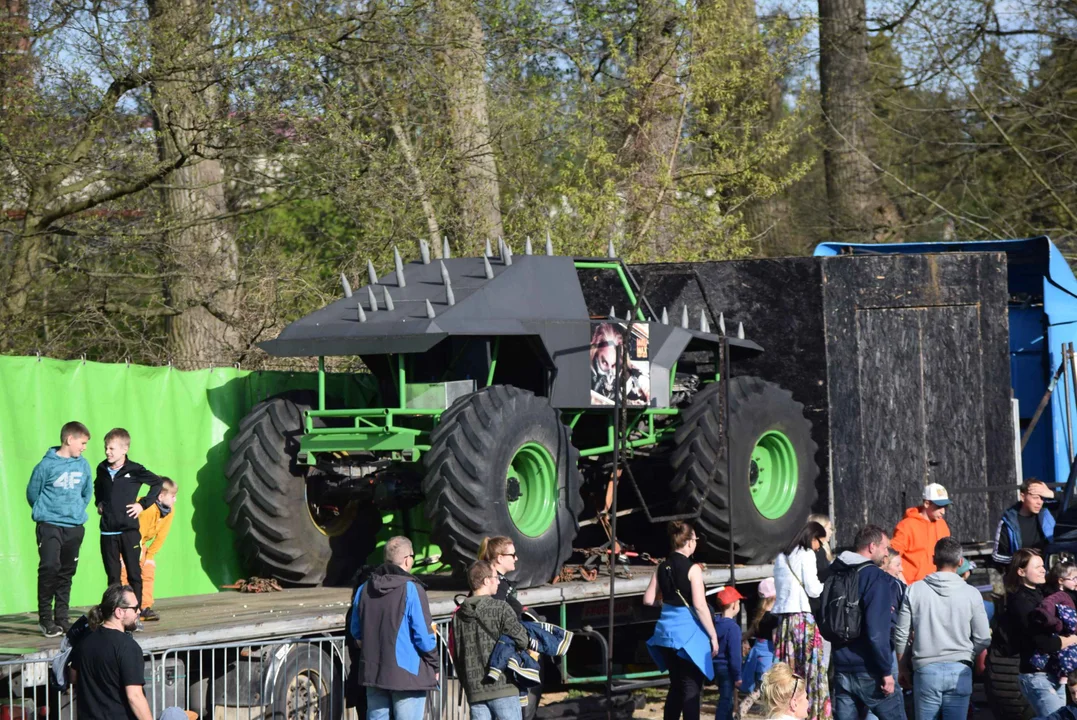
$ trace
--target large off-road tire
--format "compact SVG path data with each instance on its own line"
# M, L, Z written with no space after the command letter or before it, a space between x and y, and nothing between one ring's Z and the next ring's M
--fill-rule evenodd
M993 646L989 649L985 666L984 687L992 713L997 720L1030 720L1035 716L1035 712L1022 693L1019 680L1020 657L1008 657Z
M322 526L315 522L308 504L308 482L317 482L317 477L309 467L297 462L299 439L303 431L303 412L316 404L316 395L310 391L290 391L258 403L244 419L230 445L232 456L226 470L228 482L225 498L229 505L228 525L233 529L241 556L254 574L294 585L347 585L373 548L373 539L381 523L373 508L347 507L337 520Z
M721 428L725 418L720 400L721 383L710 384L694 396L680 417L682 423L675 434L671 461L674 472L671 487L681 512L694 512L702 506L697 529L703 537L696 554L706 560L727 561L731 541L737 562L768 563L803 526L817 494L814 484L819 471L814 458L817 447L811 436L812 425L804 415L803 405L795 401L789 391L754 376L730 378L730 445L732 449L732 484L728 475ZM733 530L729 525L731 487Z
M577 467L578 452L570 443L570 432L547 400L517 387L494 385L460 399L442 415L431 437L431 448L424 458L426 473L422 486L434 541L440 545L444 559L459 570L475 560L483 537L503 535L513 539L518 557L515 578L521 588L547 583L556 576L571 553L583 506L580 490L582 477Z

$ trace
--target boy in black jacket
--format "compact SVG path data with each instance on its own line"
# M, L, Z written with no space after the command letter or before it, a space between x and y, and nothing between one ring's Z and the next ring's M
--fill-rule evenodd
M121 560L126 569L129 583L141 608L142 598L142 581L140 561L141 537L137 516L156 502L161 489L162 479L139 464L127 458L130 442L130 434L124 428L114 428L104 438L106 459L97 466L94 484L95 501L101 518L101 551L109 586L119 583L121 578ZM136 501L142 484L150 486L150 490L141 501Z

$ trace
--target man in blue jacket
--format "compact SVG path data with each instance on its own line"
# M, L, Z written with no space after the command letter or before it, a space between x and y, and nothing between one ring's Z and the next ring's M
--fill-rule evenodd
M835 672L833 695L834 717L838 720L856 720L869 710L880 720L906 720L902 693L897 690L893 673L894 650L891 640L891 632L895 609L891 578L879 567L889 556L889 538L885 531L872 524L861 529L854 538L855 552L841 552L831 569L840 573L843 566L850 568L862 567L858 572L858 585L861 614L860 635L846 644L834 643L831 657Z
M40 628L45 637L58 637L70 628L69 613L70 590L84 536L84 525L88 518L86 510L93 493L91 468L82 454L90 438L89 430L80 422L68 422L61 428L61 446L50 448L33 470L27 487L26 496L32 510L32 519L37 523L36 532L39 554L38 581L38 609Z
M411 542L407 537L397 536L390 539L385 546L385 561L357 591L348 625L349 632L361 647L360 682L366 687L367 720L389 720L391 708L393 720L422 720L427 692L437 688L437 642L425 589L410 572L414 564L414 553Z
M1050 511L1044 508L1044 501L1054 497L1054 493L1044 482L1030 477L1020 488L1020 502L1005 511L997 528L992 560L1000 570L1006 570L1016 550L1027 548L1042 550L1053 541L1053 533L1055 526L1055 520Z

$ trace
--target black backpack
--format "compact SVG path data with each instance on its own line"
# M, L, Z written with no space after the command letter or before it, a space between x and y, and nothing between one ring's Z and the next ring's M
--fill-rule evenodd
M816 619L820 633L824 638L833 643L848 643L861 635L862 611L860 600L859 575L861 570L872 565L871 561L851 566L837 559L831 566L831 574L825 582L820 599L820 612Z

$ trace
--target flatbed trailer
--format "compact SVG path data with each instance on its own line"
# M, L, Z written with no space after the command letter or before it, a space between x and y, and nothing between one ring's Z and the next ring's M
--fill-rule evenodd
M311 685L310 676L323 679L323 689L312 694L327 701L330 718L343 714L342 688L348 660L343 639L351 589L316 587L261 593L224 592L158 600L161 621L146 624L145 631L132 635L147 656L147 693L156 717L165 706L176 704L206 717L228 716L244 707L243 715L258 716L249 709L261 703L270 714L305 715L292 704L293 675ZM521 590L518 597L526 607L577 633L588 674L572 675L570 657L560 664L560 682L551 676L545 684L578 685L602 682L606 655L611 580L604 574L594 581L575 580ZM72 718L70 697L46 693L48 662L59 653L60 638L42 638L33 612L0 616L0 705L20 706L29 699L43 720ZM613 622L616 632L630 631L633 642L619 644L627 656L614 666L626 683L653 684L661 673L638 665L640 637L646 635L658 612L642 605L641 598L653 575L654 565L620 567L614 583L615 607ZM439 637L441 664L446 665L447 623L463 590L449 575L423 575ZM453 718L461 714L461 704L450 674L432 701L430 717ZM735 581L743 590L772 574L772 565L735 566ZM708 566L703 580L710 591L731 582L729 566ZM278 688L288 698L280 712L273 694ZM73 616L85 611L76 607Z

